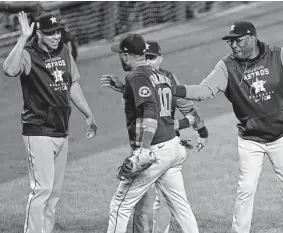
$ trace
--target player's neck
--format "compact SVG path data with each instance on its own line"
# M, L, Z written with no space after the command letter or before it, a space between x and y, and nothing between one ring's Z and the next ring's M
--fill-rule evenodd
M41 42L43 41L39 40L38 39L38 44L39 48L40 48L48 53L50 53L54 50L48 48L48 46Z
M139 66L143 66L148 65L146 61L147 60L137 60L139 61L135 61L132 65L133 70L134 69Z
M259 46L255 46L255 47L252 52L251 57L250 55L249 59L253 59L257 57L259 55L260 51L258 47Z

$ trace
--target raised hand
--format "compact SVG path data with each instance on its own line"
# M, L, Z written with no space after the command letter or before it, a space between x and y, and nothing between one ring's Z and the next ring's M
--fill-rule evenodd
M22 36L26 37L30 37L32 35L34 26L34 21L30 26L28 21L27 14L23 11L22 11L18 13L18 18L21 28L21 32Z
M125 85L119 80L119 78L113 75L109 74L102 75L102 78L100 79L100 83L102 87L108 87L114 90L119 92L123 92L123 90Z

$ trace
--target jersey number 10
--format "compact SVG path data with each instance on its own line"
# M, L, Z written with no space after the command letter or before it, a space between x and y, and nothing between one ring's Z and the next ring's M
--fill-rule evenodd
M170 88L166 87L167 88L158 88L158 92L159 96L161 110L160 113L160 117L172 116L171 115L171 107L172 97L172 93Z

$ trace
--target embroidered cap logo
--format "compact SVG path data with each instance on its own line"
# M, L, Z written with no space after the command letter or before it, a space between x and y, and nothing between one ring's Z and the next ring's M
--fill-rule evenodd
M50 18L50 19L52 23L53 25L53 23L57 23L57 18L53 16Z

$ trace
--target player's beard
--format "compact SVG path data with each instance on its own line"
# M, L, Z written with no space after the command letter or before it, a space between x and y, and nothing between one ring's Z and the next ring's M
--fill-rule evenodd
M122 59L120 59L121 61L122 66L124 71L131 71L131 67Z

